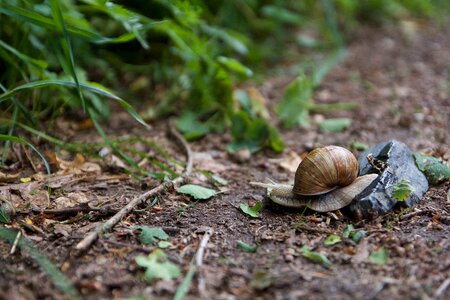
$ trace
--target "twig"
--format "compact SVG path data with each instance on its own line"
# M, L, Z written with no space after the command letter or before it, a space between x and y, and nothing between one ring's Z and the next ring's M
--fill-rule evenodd
M434 297L437 298L443 294L446 289L447 289L450 284L450 277L446 279L439 287L435 292Z
M212 228L208 228L203 236L198 250L196 254L196 267L199 268L201 267L203 263L203 259L204 251L210 238L213 233L213 229ZM198 288L199 292L203 297L201 298L205 298L205 288L206 288L205 284L205 280L201 273L202 273L200 269L198 280Z
M424 210L418 210L405 214L400 217L400 220L403 220L401 221L414 217L414 216L423 215L431 214L435 211L428 209Z
M180 133L179 134L171 123L169 126L169 133L174 136L181 145L186 153L187 161L185 170L179 177L171 181L167 181L137 197L136 197L125 206L107 221L105 223L98 226L81 241L74 248L81 253L85 251L95 242L99 235L110 230L114 226L137 206L148 198L162 192L170 186L183 183L192 171L192 153L190 147Z
M320 233L333 234L336 232L334 231L326 228L316 227L312 227L305 224L295 224L294 228L297 230L301 231L301 230L310 232L315 233Z
M19 241L21 236L21 233L20 229L17 233L17 234L11 249L10 252L10 254L14 254Z
M59 209L40 209L32 208L31 211L33 213L39 213L51 215L72 215L80 212L87 213L85 212L97 211L105 214L110 213L117 213L118 211L119 210L103 207L99 207L101 208L86 206L82 205L82 206L71 207ZM19 214L28 214L31 212L29 211L20 211Z

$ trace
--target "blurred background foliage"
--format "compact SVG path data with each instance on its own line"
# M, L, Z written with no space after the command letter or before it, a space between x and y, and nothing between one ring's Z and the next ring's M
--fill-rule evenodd
M177 117L176 125L188 139L197 139L209 133L230 130L233 140L229 147L230 152L247 147L251 152L266 147L282 152L283 142L257 92L239 87L246 84L257 85L267 76L280 71L297 77L287 88L284 97L275 109L286 128L295 125L308 126L308 113L315 107L311 100L311 93L331 67L343 58L346 38L364 21L377 25L409 18L443 19L450 8L449 1L397 0L278 0L272 1L258 0L194 1L133 0L121 1L87 0L78 1L62 0L33 1L29 0L0 0L0 131L4 157L12 137L22 138L36 136L62 147L70 148L73 144L50 136L58 117L89 118L102 136L114 148L100 124L111 115L112 101L118 103L142 124L171 116Z

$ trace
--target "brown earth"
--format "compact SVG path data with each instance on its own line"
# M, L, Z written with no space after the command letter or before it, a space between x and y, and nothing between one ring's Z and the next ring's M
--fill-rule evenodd
M209 227L214 230L203 256L203 266L197 270L188 298L229 299L450 299L450 208L449 183L431 188L415 208L397 207L386 215L370 220L356 221L350 216L281 208L269 204L263 209L259 218L251 218L239 210L239 204L264 200L264 190L248 185L250 181L272 178L280 182L292 180L293 174L280 165L294 153L300 154L318 145L336 144L348 147L355 141L371 145L392 139L404 142L414 151L425 150L449 162L450 122L450 27L410 23L400 29L388 28L362 29L351 39L346 60L333 69L313 96L317 103L351 101L359 104L357 111L312 115L312 128L304 129L296 128L282 132L287 147L282 155L265 150L249 157L245 153L230 156L225 149L231 137L225 135L210 135L199 141L191 142L196 170L190 178L191 182L213 187L212 182L198 169L207 170L229 181L227 186L216 186L224 192L211 199L193 204L187 196L177 194L172 188L158 196L159 204L148 211L130 214L113 229L112 233L99 240L82 257L74 256L74 247L94 226L107 219L114 209L120 209L131 199L159 183L155 180L137 182L122 176L120 170L92 160L91 168L101 167L102 178L83 177L83 162L68 164L67 173L79 172L79 180L71 181L60 178L60 188L56 188L49 199L43 199L24 184L12 190L0 186L18 208L24 210L12 220L15 227L21 226L37 248L62 270L86 299L117 298L143 295L147 298L170 299L187 272L204 233ZM0 299L38 299L64 298L28 254L18 251L9 255L11 246L0 240ZM146 283L143 279L143 270L134 262L137 255L146 255L157 247L140 245L135 225L163 227L174 247L165 250L170 260L182 267L183 275L177 280ZM118 114L110 123L110 132L124 136L137 136L152 139L181 161L185 158L176 144L165 136L166 121L158 121L149 132L134 124L125 114ZM65 201L82 202L83 194L92 206L109 205L110 211L82 213L57 221L54 216L31 213L22 205L26 199L36 199L34 205L43 208L56 208L56 198L67 196ZM259 89L271 106L280 100L283 89L292 77L269 77ZM334 246L324 246L324 240L331 232L340 235L349 223L370 233L358 244L347 238ZM340 133L322 133L313 122L332 117L350 117L354 121L349 129ZM298 251L305 245L328 256L333 265L329 268L308 260ZM384 247L390 254L388 263L380 265L369 262L368 255ZM258 246L256 253L246 253L236 246L238 240ZM142 151L150 151L145 145L137 143ZM206 288L198 290L202 278ZM79 136L77 132L64 131L65 135L73 134ZM158 158L157 151L150 153Z

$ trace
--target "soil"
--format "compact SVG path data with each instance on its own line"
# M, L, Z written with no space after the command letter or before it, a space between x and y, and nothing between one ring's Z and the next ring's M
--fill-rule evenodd
M173 187L158 195L158 204L149 209L129 214L85 253L80 256L75 255L74 246L97 225L104 221L133 198L158 185L159 181L152 179L141 182L131 179L114 163L107 164L94 159L66 157L64 161L53 161L59 168L58 178L50 200L33 191L43 188L18 181L21 177L34 175L31 168L19 168L20 176L7 188L0 186L19 211L9 225L23 228L24 233L71 281L85 299L118 298L140 296L150 299L170 299L186 275L206 231L210 228L214 230L203 255L203 265L197 269L187 299L384 299L450 299L450 209L449 182L430 188L418 205L412 208L396 207L389 213L369 220L357 220L345 213L317 213L308 210L283 208L267 202L264 189L248 185L249 181L265 181L268 177L281 182L292 180L293 173L282 166L284 162L319 145L335 144L349 148L354 141L371 145L393 139L404 142L414 151L425 151L450 163L450 121L450 26L443 26L413 23L400 28L362 28L351 38L346 59L331 71L314 94L315 103L357 102L357 111L343 111L311 115L312 127L305 129L296 127L282 132L287 148L281 155L265 150L250 156L246 153L230 154L225 150L231 138L227 135L210 135L200 140L189 143L194 153L194 172L189 178L190 182L212 187L223 192L210 199L194 202L187 196L176 193ZM28 254L18 249L10 255L11 245L0 240L0 299L51 299L68 298L62 294ZM173 246L164 250L170 261L182 267L182 276L175 280L146 282L143 278L144 269L136 265L135 258L140 255L147 255L156 249L156 245L141 245L136 225L162 227L169 236L169 241ZM118 113L109 124L108 132L117 136L137 136L154 141L179 160L184 161L183 150L166 135L167 120L159 120L148 132L131 120L126 114ZM293 77L269 77L258 89L271 107L280 100L283 89ZM31 198L33 208L54 209L88 201L90 206L108 206L105 210L58 215L33 213L26 205ZM351 128L339 133L325 133L320 131L316 123L325 117L347 117L353 120ZM324 246L324 240L332 233L342 236L344 229L350 224L369 233L358 243L347 237L333 246ZM326 255L333 264L330 268L302 257L299 249L304 246ZM92 141L95 130L75 130L72 125L61 121L65 136ZM258 200L266 203L259 218L252 218L238 209L241 203L255 204ZM373 263L367 256L381 249L389 250L389 260L383 264ZM229 181L225 186L215 185L201 170L207 170ZM247 253L236 245L239 240L258 247L255 253ZM143 143L134 143L142 151L151 151ZM147 207L154 199L149 199L140 209ZM157 158L159 154L154 149L150 154ZM90 171L97 176L86 176ZM66 153L58 152L60 159ZM29 166L25 160L20 166Z

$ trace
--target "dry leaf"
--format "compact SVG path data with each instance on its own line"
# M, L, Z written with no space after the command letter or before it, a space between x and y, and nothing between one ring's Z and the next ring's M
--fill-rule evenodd
M302 159L301 158L297 153L291 150L292 151L287 152L286 155L279 159L271 159L270 161L277 164L284 169L290 171L291 173L295 173Z
M78 192L80 193L68 193L67 196L60 197L54 200L57 209L60 209L74 207L84 203L88 203L90 201L84 193Z

